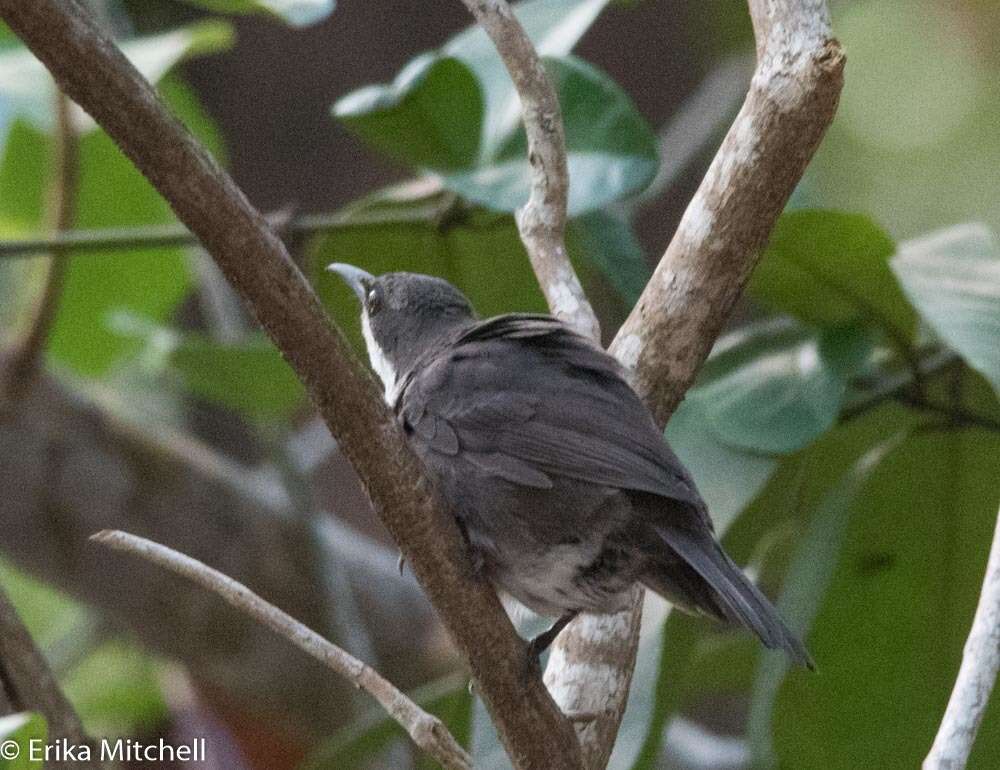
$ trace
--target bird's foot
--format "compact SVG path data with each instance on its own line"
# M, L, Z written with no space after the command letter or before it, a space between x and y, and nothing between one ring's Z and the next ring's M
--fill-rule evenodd
M577 615L578 611L571 611L566 613L554 622L550 628L531 639L528 645L527 651L529 663L533 670L541 671L541 656L546 651L561 632Z

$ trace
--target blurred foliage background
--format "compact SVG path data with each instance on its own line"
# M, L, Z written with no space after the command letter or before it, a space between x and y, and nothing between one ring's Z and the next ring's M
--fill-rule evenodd
M1000 59L994 46L1000 15L993 1L858 0L830 3L849 64L839 114L782 219L732 323L666 433L695 475L730 549L807 637L820 673L793 671L752 642L649 601L630 706L611 765L615 768L909 768L926 754L950 691L976 600L1000 497L1000 248L994 234L1000 224ZM409 689L471 747L478 767L505 767L502 749L411 578L396 574L391 546L370 515L354 476L305 403L302 389L162 201L83 113L72 115L75 174L56 173L57 95L45 72L8 32L0 31L0 332L13 351L31 324L47 275L53 188L70 180L75 216L65 239L65 279L45 353L45 384L0 425L0 479L10 494L0 505L0 577L90 729L98 735L209 737L209 765L226 768L425 767L398 731L366 702L273 641L269 650L213 601L86 546L86 535L110 525L154 536L239 577ZM92 0L91 6L179 117L229 167L255 204L272 217L338 323L360 345L354 302L321 268L330 261L439 274L463 288L483 315L544 308L510 215L526 196L526 166L513 89L491 47L454 0L423 3L310 0ZM611 338L662 251L742 97L753 65L746 4L733 0L530 0L519 11L558 89L566 122L571 177L569 249ZM1000 766L1000 706L993 705L982 727L971 767ZM36 718L3 728L27 734L45 730Z

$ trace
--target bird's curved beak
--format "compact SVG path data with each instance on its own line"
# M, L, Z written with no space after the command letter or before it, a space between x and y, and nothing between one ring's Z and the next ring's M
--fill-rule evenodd
M337 273L354 292L360 300L363 304L369 285L374 281L374 277L369 273L357 267L344 263L333 263L327 266L326 270L332 272Z

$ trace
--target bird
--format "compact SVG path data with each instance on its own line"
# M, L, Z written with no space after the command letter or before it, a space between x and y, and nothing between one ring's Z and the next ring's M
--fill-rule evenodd
M361 328L372 368L383 384L385 400L457 520L478 573L499 590L540 615L556 619L549 629L530 640L529 653L537 658L579 613L610 614L626 608L632 587L639 582L680 609L751 631L767 648L783 650L794 663L813 669L812 656L764 595L725 552L715 534L708 509L691 475L670 447L616 359L558 319L544 314L512 313L480 320L466 296L444 279L416 273L390 272L375 276L350 264L332 263L327 269L340 276L361 302Z

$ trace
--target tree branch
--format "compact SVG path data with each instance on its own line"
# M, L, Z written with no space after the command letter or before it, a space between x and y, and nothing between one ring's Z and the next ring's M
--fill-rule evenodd
M53 673L4 592L0 587L0 704L12 711L33 711L42 714L47 722L49 740L65 739L72 745L91 745L92 741L85 732L78 716L60 688ZM98 759L78 763L49 762L48 766L54 769L76 767L99 769L104 765ZM0 710L0 715L5 715L6 711Z
M980 596L970 632L965 645L962 662L946 711L931 749L922 766L924 770L960 770L966 766L981 720L987 707L1000 665L1000 512L998 518Z
M45 64L63 90L87 111L168 201L181 221L197 235L303 382L311 398L360 477L380 517L441 616L444 625L469 665L503 742L516 768L579 768L579 751L575 734L530 668L524 641L517 636L491 586L474 574L456 522L426 478L421 464L407 444L370 375L360 365L340 332L331 324L317 298L275 234L223 170L167 112L151 87L98 27L78 0L0 0L0 12L9 26Z
M12 402L17 400L36 373L56 316L68 266L64 251L54 247L50 252L43 289L25 336L19 343L6 371L8 376L4 383L4 392L0 396ZM52 231L57 235L71 227L74 219L79 168L78 139L72 124L70 100L61 92L57 92L55 101L56 123L49 217Z
M0 240L0 259L24 258L54 251L100 252L168 247L193 246L200 242L182 222L169 224L132 227L69 230L46 237ZM433 223L441 216L442 206L436 202L417 207L390 211L356 212L352 211L296 216L289 222L280 214L267 216L266 220L284 236L291 237L343 230L381 224Z
M516 217L521 238L552 313L591 339L600 340L599 322L569 261L564 241L569 183L562 116L557 96L534 46L505 0L462 0L493 42L514 84L520 100L528 144L528 158L532 169L530 198Z
M217 594L234 607L246 613L372 696L394 720L402 726L417 745L449 770L469 770L472 761L440 720L424 711L390 682L369 666L327 640L283 611L265 601L240 583L198 561L155 542L123 532L104 530L90 537L95 541L112 549L134 554L176 573Z
M120 414L110 395L70 388L41 371L18 403L18 408L0 419L0 489L7 490L0 503L0 551L22 569L98 609L118 628L126 629L152 651L183 661L204 690L212 691L215 702L235 708L253 701L262 718L297 738L316 739L343 727L356 713L354 691L306 656L289 652L274 636L223 603L142 562L125 569L118 563L94 561L87 537L98 529L126 529L184 551L241 581L276 605L357 654L372 658L389 677L406 687L416 686L454 666L429 605L410 575L399 577L394 553L330 518L302 515L267 469L244 468L187 436L162 426L146 426ZM344 575L337 587L344 593L332 595L325 578L332 564ZM362 637L345 608L354 605L363 615L368 638ZM247 670L259 672L251 684L245 675ZM396 633L401 623L408 629L405 636Z
M687 391L743 288L778 217L834 115L842 83L844 56L831 31L825 0L749 0L756 42L757 64L748 95L643 294L611 345L611 351L633 374L633 384L662 427ZM558 638L545 678L562 710L609 714L579 728L586 767L603 767L609 757L627 698L638 638L641 592L637 590L631 610L612 617L583 617Z

